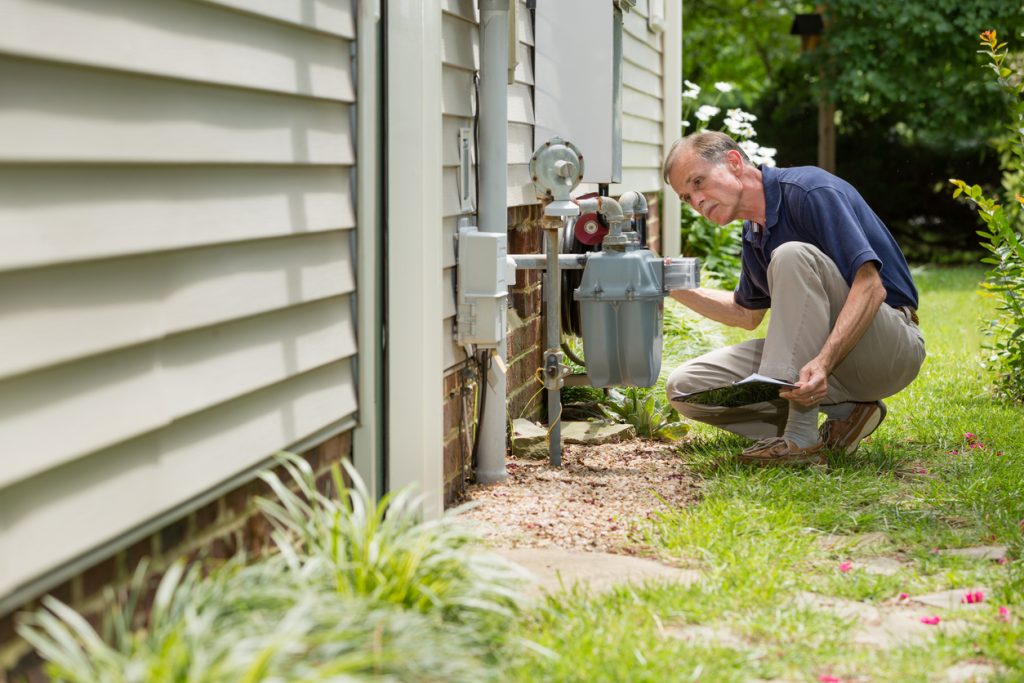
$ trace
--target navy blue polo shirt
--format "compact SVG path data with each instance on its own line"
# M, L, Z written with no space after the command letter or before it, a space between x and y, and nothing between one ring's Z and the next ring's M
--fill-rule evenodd
M766 204L766 220L763 229L757 230L750 220L743 223L742 270L734 298L739 305L754 310L770 308L771 300L768 289L767 270L772 251L786 242L796 241L814 245L834 261L847 284L851 285L856 272L864 263L875 262L887 293L885 302L893 307L918 306L918 294L904 256L885 225L849 183L817 167L776 168L763 166L761 170Z

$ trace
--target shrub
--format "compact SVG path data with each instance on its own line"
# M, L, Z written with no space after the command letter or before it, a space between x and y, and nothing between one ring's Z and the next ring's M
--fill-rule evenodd
M436 520L421 521L417 500L407 489L375 505L355 471L348 468L353 487L344 487L339 468L333 472L340 500L317 492L313 472L305 461L289 454L280 461L292 482L287 486L270 471L260 474L279 498L259 503L274 525L279 552L250 565L237 558L203 576L198 565L173 564L163 575L146 616L136 610L149 596L146 567L140 566L127 593L117 598L108 591L111 608L100 634L72 609L51 597L44 598L44 608L24 616L18 631L47 662L47 672L55 680L73 683L223 683L239 681L395 680L410 681L484 681L501 679L496 663L498 649L511 643L506 622L518 612L518 571L497 556L474 549L474 538L450 512Z
M657 389L627 387L620 389L611 389L607 399L601 406L607 417L616 421L630 424L635 428L637 436L671 441L680 438L688 432L688 425L681 421L675 410L661 395Z
M978 231L983 247L991 254L982 260L991 266L983 286L998 297L997 316L986 328L992 342L987 347L991 352L988 361L997 374L997 390L1015 401L1024 400L1024 241L1022 237L1021 205L1023 201L1020 170L1024 164L1024 103L1021 98L1024 82L1007 64L1008 51L1005 43L999 43L994 30L981 34L982 53L989 57L988 67L994 71L999 85L1012 99L1013 120L1008 127L1009 133L997 143L1002 152L1004 189L1015 199L1003 207L995 198L986 196L980 185L971 185L959 179L950 179L956 187L954 197L964 196L977 207L986 229Z

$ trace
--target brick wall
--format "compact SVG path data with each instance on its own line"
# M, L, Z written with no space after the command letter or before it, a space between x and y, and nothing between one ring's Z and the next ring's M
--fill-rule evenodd
M647 231L648 235L647 244L650 249L657 253L661 253L661 216L660 193L645 193L645 198L647 199L649 211L647 221Z
M541 271L519 271L514 284L509 288L510 304L508 315L507 366L508 413L515 417L539 418L543 404L543 393L536 393L541 386L533 377L542 360L543 336ZM444 460L445 502L450 503L458 499L472 475L472 454L478 381L478 370L473 362L449 370L443 381L444 415ZM540 253L543 238L541 208L537 205L508 208L508 253Z
M271 547L270 526L256 509L255 500L257 496L271 497L270 489L261 480L255 480L236 489L93 566L49 592L74 608L97 627L105 606L102 594L107 585L116 589L126 586L142 558L149 558L151 568L157 575L172 562L183 557L191 561L220 562L243 550L251 557L259 557ZM0 617L0 683L45 681L38 658L14 632L16 613ZM317 474L318 488L325 494L335 492L330 471L331 466L351 457L351 432L345 432L302 454ZM22 607L27 611L39 605L37 600ZM280 473L283 481L288 481L287 475Z

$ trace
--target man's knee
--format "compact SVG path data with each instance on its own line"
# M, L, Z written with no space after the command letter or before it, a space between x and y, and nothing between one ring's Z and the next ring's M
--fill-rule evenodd
M697 385L696 379L693 374L687 371L687 365L684 364L673 371L668 378L665 385L666 397L671 401L678 395L691 393L701 390Z
M769 271L780 268L790 268L799 264L813 264L815 260L825 255L816 246L806 243L793 241L784 243L772 251L769 267Z

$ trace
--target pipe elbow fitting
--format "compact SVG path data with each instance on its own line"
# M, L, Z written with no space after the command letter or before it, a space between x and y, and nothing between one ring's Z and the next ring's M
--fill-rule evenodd
M621 223L625 221L625 217L621 205L615 200L609 197L599 197L596 198L597 208L597 212L602 215L608 220L609 224Z
M641 215L646 216L648 213L648 206L647 201L644 195L636 191L627 191L620 196L619 201L624 215L627 219L631 218L635 215Z

